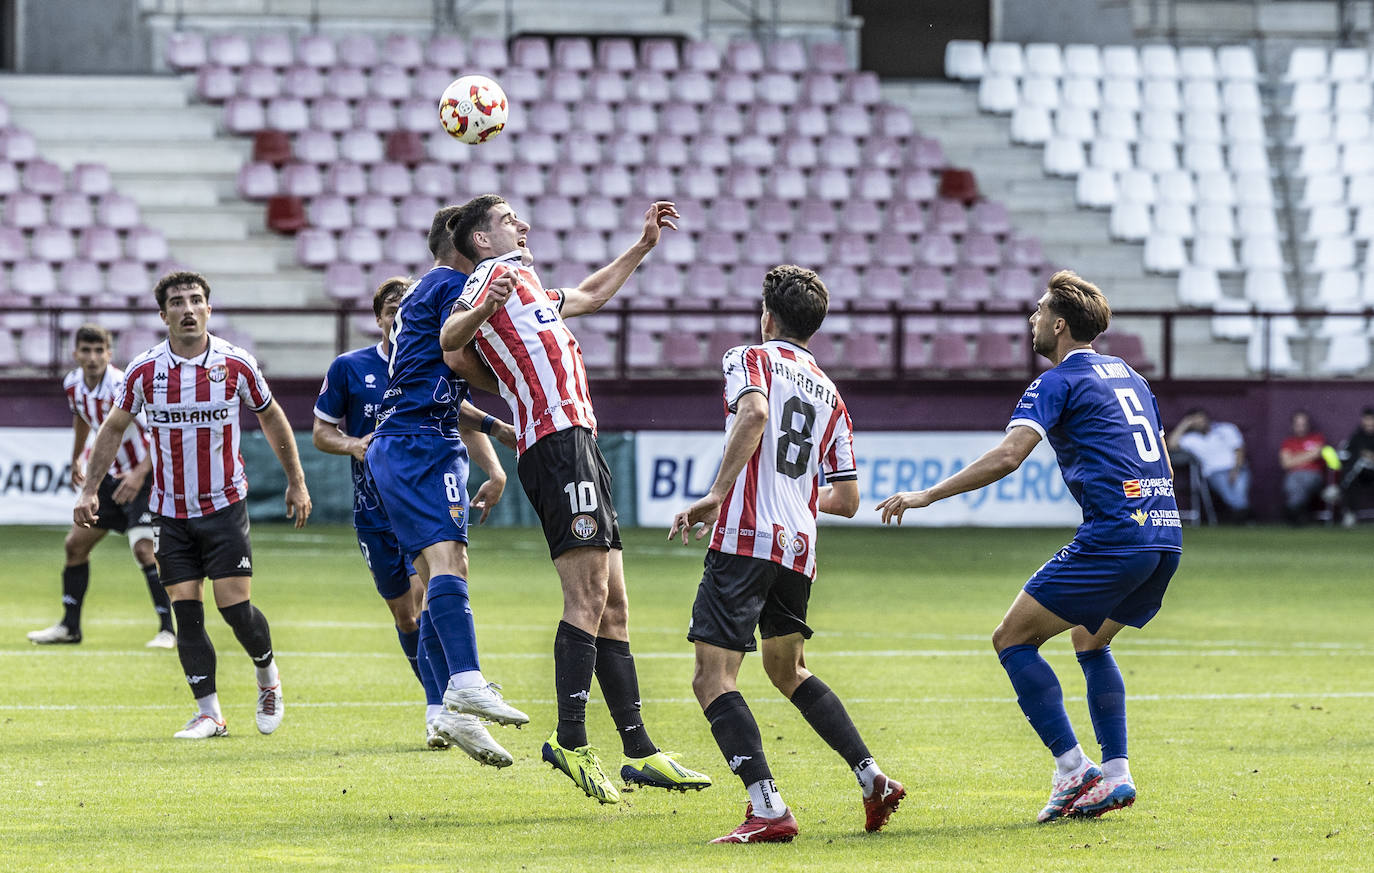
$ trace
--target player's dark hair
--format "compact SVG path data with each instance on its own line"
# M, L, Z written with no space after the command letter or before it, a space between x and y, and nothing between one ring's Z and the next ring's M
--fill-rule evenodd
M437 259L441 259L448 249L452 247L452 236L447 225L454 215L460 211L461 206L451 205L439 209L434 215L428 235L427 242L431 255Z
M1050 277L1048 288L1050 296L1048 308L1056 316L1065 320L1072 338L1079 342L1090 342L1108 328L1112 316L1111 308L1100 289L1069 270L1060 270Z
M384 280L378 287L372 298L372 308L376 317L380 317L383 310L393 297L399 300L413 281L408 276L394 276Z
M490 212L493 207L506 201L497 194L485 194L474 198L455 209L457 210L448 220L447 227L456 250L475 264L478 259L471 235L476 231L490 231Z
M93 323L85 323L78 327L74 336L74 346L79 346L83 344L102 344L109 348L113 348L113 338L111 333L108 329Z
M202 289L208 303L211 294L211 290L207 279L201 274L190 271L173 271L160 278L154 288L154 294L160 311L165 311L166 302L168 291L172 288L187 285L197 285Z
M1374 407L1365 407L1361 412L1361 417L1374 416Z
M796 265L779 265L769 270L763 281L763 302L766 309L773 315L782 336L806 341L820 328L828 309L828 290L816 272Z

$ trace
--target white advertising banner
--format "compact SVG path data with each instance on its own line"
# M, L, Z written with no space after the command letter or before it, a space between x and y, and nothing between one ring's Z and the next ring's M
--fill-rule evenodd
M1002 432L860 432L855 437L862 505L853 520L822 514L822 523L873 525L881 523L875 505L893 492L923 489L960 470L1002 440ZM902 526L1075 527L1082 521L1080 508L1067 491L1051 447L1043 440L1017 471L992 486L936 503L922 510L907 510ZM674 514L707 492L714 479L724 444L724 432L640 432L635 435L639 525L668 527Z
M47 524L70 525L76 494L70 483L70 461L72 434L71 428L26 428L0 427L0 524Z

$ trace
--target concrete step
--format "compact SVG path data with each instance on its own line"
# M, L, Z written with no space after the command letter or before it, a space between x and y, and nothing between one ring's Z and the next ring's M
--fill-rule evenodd
M320 305L329 303L324 293L323 272L295 267L284 267L265 272L227 272L212 280L216 298L240 306L274 305L293 306Z
M262 208L253 204L218 204L212 209L185 206L144 208L142 212L144 223L162 230L170 240L246 240L251 234L265 232L265 213Z
M165 176L158 174L112 172L112 181L116 190L134 199L144 210L161 207L214 207L221 201L222 185L212 176L203 178L187 177L177 180L177 184L169 184ZM228 183L228 192L233 192L233 181L231 176Z
M231 241L196 239L179 241L171 247L174 258L187 264L197 271L209 274L248 273L272 273L283 261L272 247L256 244L250 240Z
M66 168L81 162L97 161L106 164L113 173L160 173L166 178L186 175L193 176L216 173L236 173L251 155L251 141L216 140L188 148L182 143L143 142L139 143L99 143L88 141L45 143L40 146L44 157Z
M188 145L196 141L209 142L215 138L221 114L219 108L201 105L173 107L139 107L135 113L128 108L102 105L78 112L66 108L40 107L15 107L12 113L13 123L28 130L43 144L68 142L88 140L94 142L180 142Z
M87 108L97 108L102 111L112 108L122 108L141 112L148 109L186 107L190 90L181 78L170 76L78 76L0 75L0 97L14 109L30 107L40 108L69 107L74 118Z

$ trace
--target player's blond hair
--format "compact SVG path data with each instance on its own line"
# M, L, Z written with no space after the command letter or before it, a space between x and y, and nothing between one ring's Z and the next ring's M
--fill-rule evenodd
M1060 270L1050 277L1048 285L1049 298L1048 309L1056 316L1064 319L1073 339L1079 342L1089 342L1108 328L1112 314L1111 308L1100 288L1069 270Z

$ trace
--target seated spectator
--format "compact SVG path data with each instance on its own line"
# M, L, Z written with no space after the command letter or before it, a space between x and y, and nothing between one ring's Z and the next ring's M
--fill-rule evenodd
M1362 411L1359 426L1341 447L1340 456L1343 463L1341 485L1344 512L1342 523L1344 527L1353 527L1356 523L1360 506L1367 501L1374 490L1374 407L1367 407Z
M1250 519L1251 507L1249 495L1250 473L1247 464L1243 437L1236 425L1226 422L1214 422L1206 411L1195 407L1185 415L1168 435L1167 442L1170 452L1185 452L1191 455L1211 491L1234 520L1242 521Z
M1323 458L1323 451L1326 446L1326 438L1321 432L1313 430L1310 414L1301 410L1292 414L1290 435L1282 442L1279 454L1280 463L1284 471L1283 486L1284 501L1283 510L1285 519L1291 524L1302 524L1309 520L1311 503L1323 485L1327 468Z

